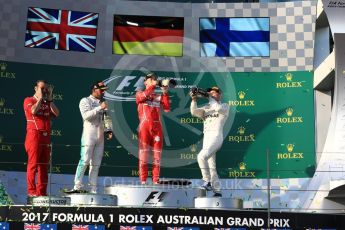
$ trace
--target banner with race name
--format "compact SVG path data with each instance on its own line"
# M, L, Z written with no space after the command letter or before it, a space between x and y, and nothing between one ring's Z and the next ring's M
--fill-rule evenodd
M28 209L23 206L15 206L13 207L4 207L0 208L1 217L4 222L0 222L1 227L8 227L3 229L28 229L79 230L83 229L96 230L113 229L130 230L134 229L147 230L221 230L229 229L236 230L276 229L287 230L313 229L338 230L343 229L345 219L343 215L339 214L334 214L330 215L324 214L298 213L270 212L270 219L267 212L263 211L242 211L187 209L163 209L153 208L149 209L135 208L118 208L104 207L100 208L92 207L35 207Z
M223 91L222 101L230 106L229 117L224 127L224 139L222 147L217 153L217 168L221 178L266 178L268 170L270 178L312 178L315 169L313 83L313 73L308 71L274 72L187 72L155 72L162 78L174 78L177 82L176 89L170 89L171 111L167 113L162 112L164 139L161 176L172 178L202 178L197 162L197 154L201 150L203 141L203 121L190 115L190 105L191 99L188 93L193 86L204 88L219 86ZM138 143L137 136L138 120L135 93L143 87L144 70L110 70L8 62L2 61L0 65L0 80L1 84L0 99L0 139L1 169L9 171L25 171L27 158L24 148L25 128L26 123L23 108L24 97L33 96L35 80L45 79L54 86L54 100L62 114L52 122L52 169L55 174L74 174L80 155L80 140L82 129L82 121L79 109L79 101L90 94L90 86L97 80L103 80L109 87L105 95L109 108L109 112L113 122L115 139L105 142L105 152L99 174L105 176L138 177ZM197 102L200 107L207 103L207 99L199 98Z

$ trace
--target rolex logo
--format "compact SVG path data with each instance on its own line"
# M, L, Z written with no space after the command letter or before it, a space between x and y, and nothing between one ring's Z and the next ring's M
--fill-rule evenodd
M7 64L5 63L0 63L0 69L1 71L5 71L7 67Z
M244 91L240 91L236 94L238 94L238 99L240 100L230 100L229 103L230 106L234 106L247 107L255 106L255 101L253 100L244 100L246 96L246 92Z
M5 102L5 99L4 98L0 98L0 107L4 106Z
M242 163L239 163L239 169L241 170L245 170L246 168L246 164L244 162L240 162Z
M276 88L299 88L303 87L303 82L301 81L292 81L293 79L293 74L291 73L287 73L283 76L285 77L286 81L282 82L276 82L275 85L276 83Z
M191 145L190 148L191 152L196 152L197 149L195 144Z
M63 131L54 129L52 130L51 131L51 135L54 136L62 136L62 132Z
M2 151L8 152L12 152L13 150L13 149L12 145L4 144L3 145L4 136L2 135L0 135L0 152L4 152Z
M304 157L304 153L302 152L295 152L294 149L295 145L290 143L291 144L286 144L286 146L287 152L281 152L277 153L277 159L280 160L298 159L303 159Z
M290 107L286 109L286 113L289 117L292 116L293 112L293 109Z
M287 73L286 72L285 77L287 81L291 81L293 76L291 73Z
M292 152L294 148L294 145L292 144L287 144L286 149L287 147L288 152Z
M245 133L245 128L242 126L241 125L238 129L238 130L237 134L238 132L241 136L242 135Z
M4 106L5 104L5 100L4 98L0 98L0 115L15 115L15 110L12 108L8 108Z
M236 133L239 135L229 135L228 140L230 142L235 142L239 143L244 142L254 142L255 140L255 134L250 134L250 133L245 135L246 128L244 126L239 126Z
M293 116L294 111L292 107L290 107L285 110L287 117L285 116L276 118L276 123L279 124L286 124L299 123L303 123L303 117L301 116Z
M108 151L104 151L104 153L103 157L108 158L110 157L110 152Z
M240 100L244 99L246 93L243 91L239 91L238 93L239 99L242 99Z

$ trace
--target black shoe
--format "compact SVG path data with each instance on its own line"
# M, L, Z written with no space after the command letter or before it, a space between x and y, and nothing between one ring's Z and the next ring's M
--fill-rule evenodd
M67 194L71 194L78 193L78 194L83 193L88 193L88 191L86 190L76 189L72 188L74 189L64 189L63 192Z
M222 194L218 192L215 192L213 196L214 197L222 197Z
M29 193L27 197L30 198L39 197L36 195L30 194Z
M27 198L27 203L28 205L32 205L33 203L33 199L39 196L33 195L28 195Z
M213 189L210 182L204 182L204 183L201 187L207 191L211 191Z

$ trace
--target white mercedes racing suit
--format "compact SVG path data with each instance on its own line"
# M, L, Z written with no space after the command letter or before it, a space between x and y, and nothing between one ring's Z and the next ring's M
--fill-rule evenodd
M83 186L83 177L86 169L89 165L89 184L91 193L97 193L97 181L99 169L102 159L104 151L104 123L102 117L104 112L101 108L100 104L100 100L91 95L88 97L82 98L79 105L80 110L83 120L83 131L81 141L81 157L77 168L75 177L74 182L74 189L81 189Z
M198 108L196 101L192 100L190 109L192 115L203 119L204 123L204 129L203 148L199 153L197 157L198 163L201 170L202 175L204 182L210 182L215 192L219 192L221 187L220 184L216 168L216 153L221 147L223 140L223 127L226 121L229 114L229 108L228 104L218 102L210 96L209 103L205 106Z

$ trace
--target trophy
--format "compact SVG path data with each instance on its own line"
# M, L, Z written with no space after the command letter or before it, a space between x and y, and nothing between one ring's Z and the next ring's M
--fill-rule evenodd
M192 87L190 91L190 94L193 96L208 98L209 96L209 94L207 90L200 88L196 87Z
M170 79L166 78L167 79L158 80L157 84L160 88L161 87L176 88L174 87L178 84L177 83L174 79Z

